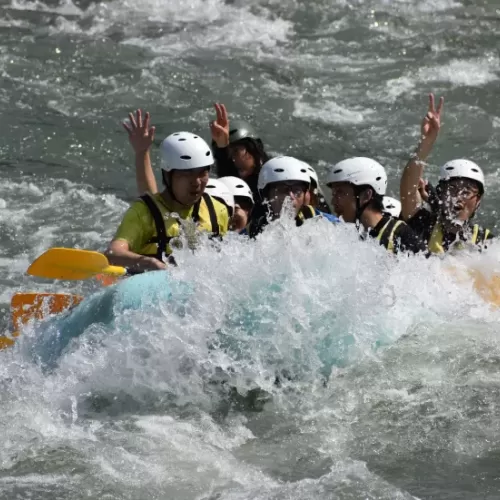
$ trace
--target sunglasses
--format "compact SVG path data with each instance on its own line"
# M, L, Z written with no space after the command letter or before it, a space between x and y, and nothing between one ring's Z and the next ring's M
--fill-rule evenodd
M469 200L475 197L479 196L479 190L473 187L462 184L447 184L444 188L444 193L450 196L460 198L465 200Z
M277 185L270 188L269 193L271 197L282 195L287 195L291 193L297 197L303 195L307 190L307 186L302 183L281 183Z

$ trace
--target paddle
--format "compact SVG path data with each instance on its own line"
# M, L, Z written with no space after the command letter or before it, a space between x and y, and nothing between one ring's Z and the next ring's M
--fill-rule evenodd
M65 248L51 248L35 260L30 266L27 271L29 275L52 279L77 280L87 279L100 274L115 276L122 276L126 274L126 269L122 267L110 265L105 255L98 252L85 250Z
M0 350L14 344L14 338L18 336L20 328L29 321L33 319L41 320L47 315L60 313L67 309L77 305L84 298L77 295L66 294L29 292L27 293L18 293L13 296L11 300L12 323L14 331L12 337L0 336Z

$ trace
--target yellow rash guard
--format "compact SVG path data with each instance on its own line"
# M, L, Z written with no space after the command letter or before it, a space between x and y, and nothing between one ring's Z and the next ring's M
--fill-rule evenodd
M122 240L128 243L130 251L142 255L158 256L165 250L166 255L170 255L172 250L169 244L170 240L179 236L181 223L177 219L195 220L198 229L223 236L228 231L229 217L227 209L223 204L206 194L193 207L185 208L173 207L159 193L154 195L146 195L132 204L125 214L113 240ZM166 249L161 250L158 246L160 240L154 215L148 204L152 203L157 208L162 219L166 238ZM144 199L148 196L149 200Z

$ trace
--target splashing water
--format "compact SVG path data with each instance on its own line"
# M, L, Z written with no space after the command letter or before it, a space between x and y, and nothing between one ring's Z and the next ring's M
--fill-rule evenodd
M470 282L459 283L440 260L404 257L394 258L373 242L360 244L353 229L313 219L297 229L287 217L271 224L255 243L232 235L214 250L213 244L203 246L195 253L179 250L177 269L129 278L117 286L97 293L65 316L27 327L14 349L1 352L0 374L2 387L1 420L5 444L0 453L4 475L0 481L4 496L30 491L42 498L58 493L61 499L85 490L88 497L143 498L166 495L182 498L320 498L329 490L332 498L411 498L390 480L395 463L387 458L391 453L409 461L415 453L438 453L469 460L488 453L497 428L492 411L498 349L494 327L499 315L475 293ZM49 368L32 353L57 346L57 342L64 342ZM482 261L474 255L454 260L456 269ZM291 490L287 481L300 481ZM64 332L75 334L67 343Z
M212 102L222 100L234 118L246 118L256 126L270 152L296 155L316 166L321 179L326 165L350 155L373 156L387 166L391 194L396 194L400 171L417 139L427 91L446 96L445 125L427 171L432 182L440 164L454 157L471 157L485 169L488 187L482 207L489 228L496 224L499 141L497 12L494 2L388 0L339 1L268 0L171 2L116 0L110 2L14 0L2 6L0 38L1 100L4 112L0 196L2 308L16 290L71 291L89 297L73 314L27 327L14 349L0 352L0 498L74 499L289 499L430 498L481 499L498 497L498 312L477 294L466 269L480 269L486 277L500 270L495 243L483 254L431 259L392 258L374 243L360 244L351 230L311 220L298 230L285 221L274 224L255 244L228 237L218 250L176 251L180 267L160 278L149 276L150 295L134 294L140 279L131 279L120 293L96 292L97 283L46 283L23 275L30 262L50 245L104 250L129 200L136 196L133 157L118 123L136 106L151 110L159 140L175 130L195 130L207 139Z

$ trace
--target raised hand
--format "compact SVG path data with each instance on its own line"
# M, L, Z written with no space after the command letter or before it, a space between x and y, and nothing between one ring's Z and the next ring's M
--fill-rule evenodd
M131 123L124 122L123 126L127 132L129 137L129 141L136 153L143 153L149 150L154 140L155 127L150 127L150 115L147 111L143 121L142 116L142 111L138 108L135 118L133 113L129 113L129 122Z
M429 106L428 111L421 124L422 141L430 141L434 143L438 135L440 129L441 123L441 115L444 103L444 98L440 97L437 109L436 110L435 103L435 99L434 94L430 93L429 96Z
M429 198L429 193L428 193L426 188L427 188L428 181L421 178L418 185L418 191L422 200L426 202L428 202Z
M436 109L434 94L430 93L428 110L421 124L421 138L414 154L404 169L400 184L400 194L402 206L402 216L404 220L407 220L415 214L420 207L423 201L429 200L429 196L426 189L426 183L423 179L424 173L425 161L431 152L438 135L441 125L441 116L445 99L441 96Z
M220 103L215 103L214 106L216 113L216 119L210 123L210 127L212 138L219 148L223 148L229 146L229 123L227 111L225 105Z

